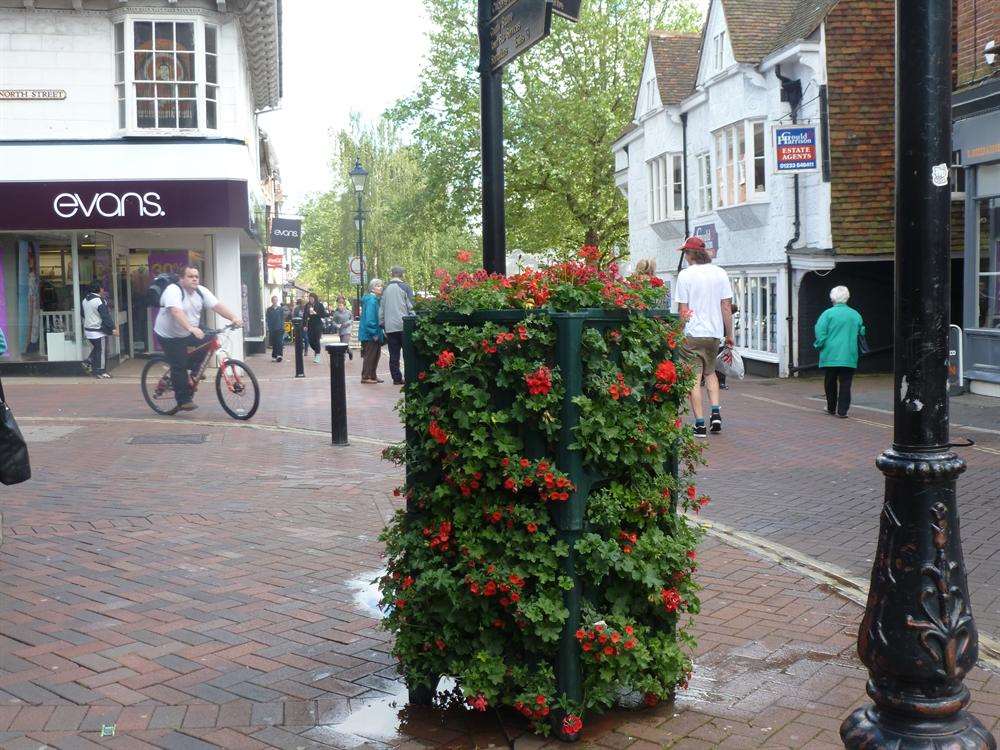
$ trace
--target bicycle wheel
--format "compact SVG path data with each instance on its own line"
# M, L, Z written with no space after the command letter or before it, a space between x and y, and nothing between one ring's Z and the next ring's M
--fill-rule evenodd
M231 417L241 420L248 420L252 418L258 409L260 398L260 390L256 377L246 364L238 360L230 359L223 366L219 368L216 379L216 389L218 398L222 407Z
M171 378L169 363L163 357L156 357L146 362L141 375L141 389L144 399L154 412L163 415L174 415L179 409L175 396Z

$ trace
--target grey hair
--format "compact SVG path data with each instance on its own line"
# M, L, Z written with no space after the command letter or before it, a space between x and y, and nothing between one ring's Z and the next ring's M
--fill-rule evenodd
M369 291L373 292L376 287L382 287L383 283L381 279L374 278L369 281Z
M846 303L850 297L850 290L845 286L837 286L830 290L830 300L835 304Z
M390 274L391 278L403 278L405 271L404 267L398 266L393 266L390 270Z

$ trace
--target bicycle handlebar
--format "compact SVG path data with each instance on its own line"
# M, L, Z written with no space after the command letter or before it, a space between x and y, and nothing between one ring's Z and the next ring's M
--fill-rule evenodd
M203 329L203 332L207 338L207 336L216 336L225 332L232 330L236 330L238 327L231 323L223 328L217 329Z

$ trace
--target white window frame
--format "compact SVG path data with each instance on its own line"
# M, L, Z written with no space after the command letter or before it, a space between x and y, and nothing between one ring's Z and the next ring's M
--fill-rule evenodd
M732 277L733 301L738 307L737 319L734 323L734 337L738 348L771 356L779 356L778 304L778 275L774 273L753 273Z
M725 41L726 33L724 29L713 37L713 72L721 72L725 66Z
M765 122L760 119L748 119L732 123L713 132L711 142L711 157L714 162L714 208L719 209L767 201L767 150L768 140L765 136ZM758 190L756 178L759 165L764 182L764 190ZM758 140L754 137L760 133L760 151L757 150Z
M711 153L707 151L697 155L696 159L698 179L698 215L704 215L713 212L713 189L712 185L713 177L711 157Z
M682 153L665 153L646 161L646 167L649 224L653 224L665 221L683 219L685 187ZM680 174L679 188L676 178Z
M656 93L657 80L655 75L646 81L646 100L645 113L649 113L655 110L657 104Z
M125 122L122 128L117 106L115 112L115 123L120 134L131 136L200 136L216 134L220 130L221 112L221 79L213 84L216 95L216 128L206 126L208 84L206 80L206 27L214 28L216 35L216 58L217 78L221 78L222 60L222 42L221 27L198 16L190 15L151 15L129 15L115 22L111 27L114 41L118 24L122 24L124 36L124 48L122 52L114 51L116 44L112 44L114 57L123 54L124 70L124 80L114 80L116 101L123 85L125 102ZM195 87L194 99L197 127L139 127L136 83L144 83L135 79L135 23L148 22L154 24L154 36L156 23L189 23L193 25L194 50L192 50L194 63L194 81L183 83ZM113 70L117 79L117 58L113 62Z
M964 167L962 163L962 153L960 150L952 151L952 162L950 170L951 198L952 201L964 201L966 196L966 176Z

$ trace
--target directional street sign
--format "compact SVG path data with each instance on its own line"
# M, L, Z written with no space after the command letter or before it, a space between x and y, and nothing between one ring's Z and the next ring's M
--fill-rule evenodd
M498 71L510 62L547 36L551 31L552 4L551 0L493 0L492 7L495 14L489 24L490 46L491 51L490 66L493 72Z
M553 0L553 13L574 22L579 21L581 9L582 0Z

